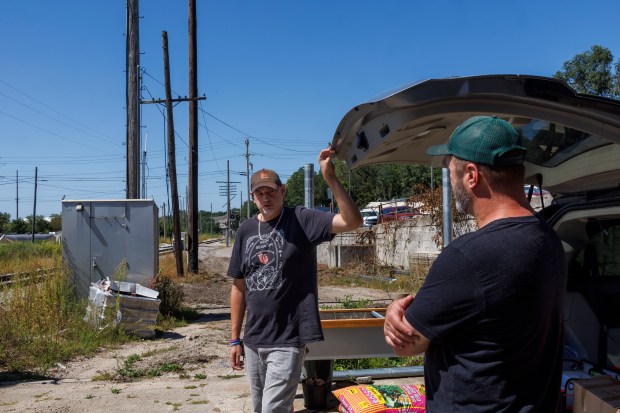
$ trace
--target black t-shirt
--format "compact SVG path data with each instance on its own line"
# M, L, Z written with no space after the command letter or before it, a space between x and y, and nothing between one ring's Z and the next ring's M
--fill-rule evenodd
M557 235L548 224L533 216L495 220L476 232L463 235L447 246L434 263L422 287L406 313L407 320L432 342L425 355L425 378L427 394L427 411L432 412L557 412L561 403L560 392L563 346L563 305L567 273L563 247Z
M331 240L333 236L331 232L334 214L302 207L290 208L284 207L281 217L265 223L261 222L255 217L244 222L238 229L227 274L234 278L245 278L245 298L247 315L244 336L244 343L255 347L298 346L323 339L318 310L318 299L316 246L322 242Z

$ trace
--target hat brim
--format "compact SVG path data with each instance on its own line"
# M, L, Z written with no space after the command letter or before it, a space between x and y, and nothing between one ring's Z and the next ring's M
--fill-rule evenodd
M278 190L280 186L275 183L271 182L260 182L251 187L251 191L252 193L256 191L258 189L262 187L268 187L273 189Z
M431 156L442 156L449 155L451 154L449 150L448 149L448 145L447 144L443 144L441 145L435 145L428 148L427 147L426 153Z

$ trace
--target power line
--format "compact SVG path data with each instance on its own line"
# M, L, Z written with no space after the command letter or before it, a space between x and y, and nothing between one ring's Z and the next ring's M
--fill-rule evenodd
M19 118L0 110L0 113L6 116L31 127L41 131L57 137L63 140L98 151L101 151L101 148L97 148L86 144L82 142L71 139L54 132L45 129Z
M2 83L35 102L43 106L57 114L71 121L88 130L89 130L106 137L98 137L89 133L88 134L99 139L106 140L109 142L116 144L120 143L120 141L114 139L101 132L96 130L60 112L52 107L10 84L5 81L0 79L0 83ZM56 119L50 116L37 111L38 112L49 118L57 121L65 125L73 128L77 130L80 130L74 127ZM22 103L4 94L3 95L16 102L31 109L36 111L29 106Z

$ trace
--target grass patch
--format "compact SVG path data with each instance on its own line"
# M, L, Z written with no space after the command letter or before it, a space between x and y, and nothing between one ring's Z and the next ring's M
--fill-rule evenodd
M16 242L9 244L0 245L0 274L34 271L40 269L47 269L52 268L58 265L58 260L57 258L61 256L62 248L61 244L48 241L42 242Z
M151 356L157 353L157 351L150 351L142 354L133 354L127 357L116 371L110 371L102 373L92 379L94 381L119 381L128 382L135 381L147 378L151 378L160 376L166 373L176 372L182 375L186 372L180 364L168 362L162 362L153 367L143 368L139 366L139 362L143 361L145 357ZM175 348L168 348L163 351L170 351Z
M422 366L424 362L424 356L413 356L411 357L400 357L378 358L352 359L339 359L334 361L334 370L350 370L367 369L390 368L399 367Z
M0 380L24 380L45 378L47 373L53 366L79 356L89 356L105 348L112 348L133 339L114 323L116 308L109 308L109 314L99 324L100 328L85 321L86 300L76 300L70 273L62 266L62 246L51 242L19 243L0 245L0 273L32 273L39 268L54 268L46 276L14 277L11 284L0 285ZM167 331L187 324L187 320L199 319L200 315L195 311L184 308L181 286L162 277L154 286L160 293L164 312L159 315L156 331ZM179 370L179 366L162 366L159 373L155 371L149 374L155 375L168 371ZM133 374L130 361L123 373L129 377ZM97 377L100 381L109 379L105 373Z
M210 403L210 401L208 400L197 400L195 401L191 401L190 404L195 405L205 405Z
M151 287L160 292L158 297L161 301L157 321L158 329L165 331L180 327L187 325L187 321L193 321L198 319L202 316L196 311L188 308L184 306L184 295L182 283L187 282L187 279L192 277L177 277L174 257L170 255L160 257L160 270Z
M414 293L419 290L430 268L431 262L426 262L412 263L410 270L395 270L394 268L361 261L354 261L343 267L324 269L319 270L319 285L333 285L359 287L364 287L386 291L387 294L405 292L410 293Z
M180 403L166 402L165 404L169 406L172 406L173 408L172 410L177 412L182 405L182 403Z
M73 293L73 285L68 272L61 267L61 252L55 244L50 245L34 244L34 251L45 257L52 266L60 269L42 277L16 278L12 284L0 286L0 372L34 376L43 375L53 366L77 356L94 354L102 347L115 346L128 340L127 335L118 328L108 327L101 329L95 328L84 320L85 310L85 302L77 300ZM13 271L20 271L18 260L13 259ZM26 251L28 247L23 250L19 248L13 251ZM32 245L25 243L18 243L17 245Z

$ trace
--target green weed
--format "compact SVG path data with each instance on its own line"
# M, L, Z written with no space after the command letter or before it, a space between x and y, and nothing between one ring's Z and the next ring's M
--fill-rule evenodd
M73 292L73 286L69 272L62 267L60 253L54 246L48 250L56 254L53 266L60 269L44 276L20 278L10 284L0 286L0 371L16 373L20 373L25 376L43 374L56 364L70 359L75 356L92 354L104 346L113 346L128 340L127 336L120 330L112 327L101 329L95 328L84 320L85 310L85 303L76 299ZM46 246L42 251L48 251Z
M368 369L389 368L398 367L419 366L423 365L424 360L423 356L413 356L411 357L401 357L379 358L351 359L339 359L334 361L334 370L351 370Z
M211 402L208 400L197 400L195 401L191 401L190 404L197 405L209 404Z

